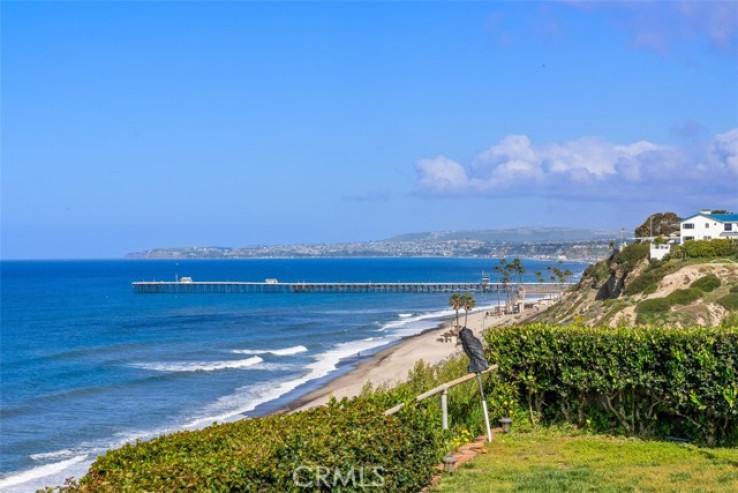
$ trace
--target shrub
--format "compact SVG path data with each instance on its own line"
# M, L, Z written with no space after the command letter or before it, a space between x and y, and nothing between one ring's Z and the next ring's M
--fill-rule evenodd
M628 270L632 269L640 261L648 257L650 252L650 245L647 243L636 243L626 247L621 251L616 254L613 258L613 261L624 266Z
M721 323L721 327L726 328L738 328L738 311L731 311L724 317Z
M738 292L732 292L718 299L717 303L724 307L725 309L730 311L734 310L738 310Z
M738 293L738 285L734 285L733 287L732 285L729 291L731 292L729 293Z
M738 253L738 248L734 242L730 239L713 239L711 240L689 240L684 242L683 246L686 256L691 257L727 257Z
M655 298L651 299L645 300L638 304L636 308L636 313L651 314L665 313L668 312L672 305L666 298Z
M720 278L713 274L709 274L693 282L690 287L700 290L704 292L710 292L716 289L721 286L721 282Z
M610 275L608 264L604 261L600 261L593 264L587 267L582 275L582 279L586 279L591 278L597 286L607 279Z
M666 271L662 268L655 268L644 272L633 280L626 280L626 286L623 292L627 295L632 295L647 291L655 292L658 282L666 275Z
M693 303L701 298L703 294L699 289L690 288L688 289L676 290L669 294L665 298L671 306L680 305L687 305Z
M657 286L654 282L653 284L650 284L643 289L643 294L647 295L655 293L657 290Z
M486 333L490 360L498 364L500 379L517 384L519 399L527 405L531 419L540 423L571 422L603 431L662 436L666 435L687 437L711 444L737 444L738 438L738 327L676 329L652 328L609 328L565 327L543 324L532 324L518 327L500 328Z
M341 491L365 491L366 483L382 481L384 488L393 491L418 491L428 483L442 451L441 431L438 426L430 426L422 408L417 408L398 416L383 416L384 409L361 400L345 401L312 410L211 426L203 430L177 433L113 450L98 458L82 480L61 490L67 492L147 491L152 492L216 491L292 492L332 490L316 482L317 468L322 467L330 471L327 481L331 482L354 475L355 480L340 484ZM358 480L359 471L363 471L364 487ZM313 485L307 488L299 486L309 483Z
M679 290L674 291L664 298L654 298L645 300L638 304L636 308L636 313L648 316L658 314L665 313L669 311L671 307L678 305L687 305L699 300L702 296L702 291L692 288ZM646 320L642 317L638 321L640 324Z

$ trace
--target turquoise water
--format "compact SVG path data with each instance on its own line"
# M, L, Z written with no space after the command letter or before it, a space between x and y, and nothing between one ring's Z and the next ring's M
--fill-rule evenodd
M1 491L31 491L46 485L60 484L65 477L82 475L97 454L135 439L145 439L173 430L194 429L220 422L268 413L352 367L359 358L405 337L436 326L440 317L448 315L448 294L133 294L131 282L145 280L174 280L176 276L189 276L198 281L259 281L273 277L285 282L312 281L376 282L476 281L497 262L490 259L274 259L266 260L158 261L87 261L1 262L2 302L0 341L2 394L1 423L0 484ZM524 280L534 281L532 272L545 269L550 262L524 261L529 273ZM477 297L478 306L496 305L496 297ZM579 275L586 265L569 263L565 266Z

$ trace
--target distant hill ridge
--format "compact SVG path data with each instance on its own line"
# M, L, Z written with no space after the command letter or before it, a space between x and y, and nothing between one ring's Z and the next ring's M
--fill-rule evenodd
M610 249L609 243L620 236L617 231L599 231L583 229L547 227L543 228L523 227L512 229L432 232L403 234L383 240L373 241L319 244L255 245L242 247L196 246L157 248L126 254L126 258L138 259L231 258L316 257L357 257L364 256L421 257L429 256L450 257L513 257L546 259L564 257L574 260L592 261L604 258Z
M532 243L555 242L588 241L611 240L619 237L621 233L616 230L597 230L557 227L521 227L509 229L467 230L451 231L410 233L391 237L384 241L393 242L418 241L442 241L465 240L507 243Z

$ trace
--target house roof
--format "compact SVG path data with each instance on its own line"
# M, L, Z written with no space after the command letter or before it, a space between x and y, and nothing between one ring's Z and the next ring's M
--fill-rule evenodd
M680 222L684 222L696 217L700 216L707 217L714 220L721 222L738 222L738 214L710 214L698 213L693 215L686 218L682 218Z

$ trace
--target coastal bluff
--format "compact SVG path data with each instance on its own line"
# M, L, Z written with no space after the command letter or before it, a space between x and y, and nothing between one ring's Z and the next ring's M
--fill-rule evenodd
M720 326L735 312L735 303L738 296L738 262L732 258L710 258L661 261L649 261L646 248L638 244L634 244L589 267L584 273L578 284L566 293L561 301L535 317L536 321L564 324L578 323L590 326L627 326L656 324L668 327Z

